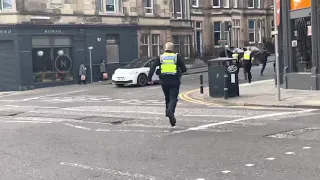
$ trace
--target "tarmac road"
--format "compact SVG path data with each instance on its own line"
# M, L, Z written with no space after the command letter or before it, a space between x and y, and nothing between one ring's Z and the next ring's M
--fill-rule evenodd
M164 115L164 105L162 92L159 86L151 86L140 88L118 88L111 85L90 84L85 86L76 85L35 90L2 95L0 99L0 164L1 168L0 179L27 180L37 180L41 179L50 180L85 180L89 179L100 180L126 180L130 179L145 180L177 180L272 180L314 180L319 179L319 163L320 159L319 146L320 129L319 122L320 116L318 110L304 109L212 107L180 101L177 111L177 127L171 128L168 121ZM198 74L183 77L182 91L198 88ZM256 76L255 80L271 77L266 73L265 77ZM255 76L259 69L253 71Z

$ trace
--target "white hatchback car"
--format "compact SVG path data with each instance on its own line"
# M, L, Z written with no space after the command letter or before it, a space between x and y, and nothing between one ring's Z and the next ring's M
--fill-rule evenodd
M155 61L156 57L146 57L144 58L139 58L133 61L124 67L116 69L113 75L112 76L112 83L118 86L119 87L123 87L126 85L136 85L141 86L139 87L145 86L149 83L147 78L150 68L154 61ZM159 82L159 76L155 74L157 70L156 70L152 78L153 82ZM158 66L157 69L159 68Z

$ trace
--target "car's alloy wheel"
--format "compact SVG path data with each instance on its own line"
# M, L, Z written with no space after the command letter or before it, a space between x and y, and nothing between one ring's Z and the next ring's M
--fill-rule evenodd
M144 74L140 74L138 77L137 81L137 85L141 87L148 85L147 84L147 76Z

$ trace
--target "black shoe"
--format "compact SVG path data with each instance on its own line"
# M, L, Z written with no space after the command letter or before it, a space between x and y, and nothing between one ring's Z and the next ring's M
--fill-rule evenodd
M172 112L168 112L168 110L166 113L168 118L169 118L170 123L172 127L174 127L176 123L176 119L173 113Z

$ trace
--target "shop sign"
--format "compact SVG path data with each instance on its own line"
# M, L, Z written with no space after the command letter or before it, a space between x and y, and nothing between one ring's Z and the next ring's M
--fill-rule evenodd
M290 0L291 8L291 10L296 10L300 9L309 8L311 7L311 0Z
M9 34L13 31L9 29L10 30L0 30L0 34Z
M57 34L62 33L62 30L45 30L45 33L48 34Z

